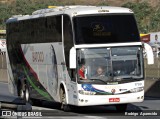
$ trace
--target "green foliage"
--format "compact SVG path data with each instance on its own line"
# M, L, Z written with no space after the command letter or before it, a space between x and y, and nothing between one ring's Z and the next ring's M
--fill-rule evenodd
M159 9L155 12L154 11L154 15L153 13L150 19L150 31L160 31L160 9Z
M152 11L153 11L151 6L150 6L146 3L142 2L144 3L135 4L137 3L128 3L122 6L125 7L132 9L135 14L136 19L138 24L139 31L143 33L147 33L149 29L148 29L150 25L149 23L150 17L152 13Z
M108 6L108 4L104 1L100 2L99 1L98 6Z
M5 29L5 21L9 18L14 15L20 15L20 14L24 15L28 14L32 14L32 12L37 10L40 9L44 9L49 7L47 6L56 5L60 5L60 2L57 2L57 0L39 0L35 1L31 0L16 0L16 2L12 4L0 4L0 12L1 10L0 14L1 18L0 16L0 29Z
M159 10L158 11L153 8L147 3L145 2L143 2L138 4L134 3L128 3L123 5L123 7L125 7L129 8L133 10L135 14L135 17L137 21L139 29L140 32L143 33L154 32L160 30L160 12L157 12L160 11L160 9L158 8Z
M13 15L17 15L21 14L25 15L28 14L32 14L32 12L37 10L40 9L44 9L48 7L49 6L59 6L68 5L72 5L76 4L76 0L65 1L57 0L15 0L17 1L12 4L0 4L0 25L0 29L5 29L5 21ZM139 30L142 33L146 33L151 32L160 31L160 8L156 8L156 9L152 7L148 4L144 2L138 4L129 2L129 3L123 5L123 7L125 7L129 8L133 10L135 14L135 18L136 18ZM106 2L102 2L104 1L100 2L99 1L98 5L107 5Z
M0 12L1 10L0 14L1 18L0 16L0 27L1 29L5 29L5 24L6 18L7 20L10 16L11 15L7 13L10 13L10 9L9 6L1 4L0 5Z

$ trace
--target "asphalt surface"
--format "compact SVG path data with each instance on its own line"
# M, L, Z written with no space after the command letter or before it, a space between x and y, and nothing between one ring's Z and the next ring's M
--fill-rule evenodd
M16 107L19 108L20 112L18 116L15 115L11 117L0 117L1 118L5 118L12 119L10 118L25 119L33 119L37 118L48 119L46 118L55 119L101 119L160 119L160 98L156 98L146 97L145 98L144 102L140 103L133 103L128 105L127 107L127 111L125 112L117 112L114 106L102 106L78 107L74 107L71 112L65 112L61 110L58 103L48 102L44 101L38 102L30 108L32 108L32 114L29 110L29 112L21 111L22 108L22 110L26 107L32 106L28 104L22 107L21 100L17 97L9 93L8 88L8 84L6 83L0 83L0 101L4 103L4 102L9 103L15 102L16 99L18 103L21 104L21 106ZM8 108L3 109L3 107L1 107L1 110L5 111L7 110L8 111L15 112L16 109L12 109ZM30 115L30 117L25 116L27 115Z

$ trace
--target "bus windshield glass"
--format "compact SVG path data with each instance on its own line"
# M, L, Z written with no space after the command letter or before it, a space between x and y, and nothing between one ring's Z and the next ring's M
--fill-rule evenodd
M109 82L116 82L114 81L121 83L126 82L130 82L134 81L141 80L144 78L143 69L142 48L138 47L139 46L134 47L130 46L132 47L124 47L104 48L93 48L79 49L77 52L78 71L79 75L78 76L79 82L85 82L99 84L105 84ZM80 70L83 70L84 76L84 79L82 79L83 76L81 76ZM81 68L84 67L84 70Z
M73 19L74 23L75 35L75 44L93 44L108 43L127 42L139 42L140 40L140 39L136 23L135 19L133 15L134 14L126 14L120 15L116 14L116 15L111 14L113 15L108 15L86 16L82 16L76 17Z

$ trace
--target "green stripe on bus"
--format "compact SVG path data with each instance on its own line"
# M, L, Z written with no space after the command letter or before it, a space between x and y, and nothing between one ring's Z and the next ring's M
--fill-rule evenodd
M51 100L50 95L49 97L48 93L45 92L40 89L35 85L27 74L27 72L24 66L23 67L24 71L27 77L27 79L33 88L41 95L49 100Z

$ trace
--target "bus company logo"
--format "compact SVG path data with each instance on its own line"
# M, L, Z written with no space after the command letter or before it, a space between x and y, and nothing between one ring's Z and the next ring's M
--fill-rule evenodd
M98 32L99 31L103 31L104 30L104 26L100 23L92 23L92 27L93 31Z
M32 61L35 62L44 62L44 56L43 52L32 52Z
M114 89L112 89L111 92L113 94L115 94L116 90Z

